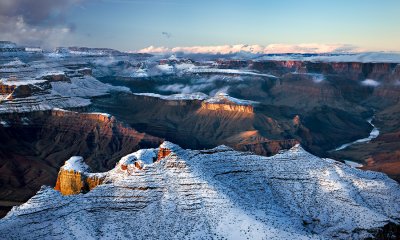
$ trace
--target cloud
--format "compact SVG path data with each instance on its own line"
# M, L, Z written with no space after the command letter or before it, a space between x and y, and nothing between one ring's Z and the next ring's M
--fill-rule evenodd
M146 48L140 50L137 52L144 53L167 53L182 52L189 53L212 54L226 54L244 52L259 54L286 53L334 53L353 52L357 52L361 50L353 45L345 44L299 44L295 45L285 44L271 44L266 46L258 45L251 45L239 44L237 45L228 45L206 46L178 47L169 48L165 47L160 47L150 46Z
M166 37L166 38L170 38L172 35L170 33L166 32L162 32L162 35Z
M0 29L2 40L10 40L20 44L31 45L38 45L38 46L46 44L47 47L51 47L63 41L67 35L74 31L76 27L73 23L68 23L65 18L65 13L73 6L82 1L83 0L64 0L60 1L56 0L0 0Z
M163 85L162 85L156 88L160 91L163 91L179 93L183 93L187 94L189 93L200 92L213 87L213 85L212 83L208 83L193 85L185 84L181 84L175 83L177 84Z
M376 87L380 85L381 84L377 81L372 79L367 79L361 82L361 84L365 86Z

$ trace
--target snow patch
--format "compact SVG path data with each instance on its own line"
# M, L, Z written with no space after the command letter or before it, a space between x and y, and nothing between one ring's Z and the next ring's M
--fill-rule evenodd
M137 161L141 161L145 164L152 164L157 157L157 150L159 149L141 149L133 153L129 154L125 156L120 159L119 164L128 165L133 164Z
M173 143L168 141L164 141L160 146L160 148L169 149L172 151L175 150L179 150L181 149L179 145Z
M89 166L85 163L83 157L79 156L73 156L65 162L65 163L61 168L62 170L69 171L82 172L80 173L87 172L90 170Z
M26 64L19 59L17 58L14 60L9 62L2 65L0 66L7 67L20 67L25 65Z
M183 94L162 95L153 93L133 93L136 95L142 96L146 96L158 98L165 100L204 100L210 97L206 94L200 92L196 92L194 93L187 94L181 93Z
M28 79L14 80L10 80L3 78L0 80L0 84L11 86L16 86L29 85L33 85L43 83L47 81L48 80L42 80Z
M259 103L257 102L248 100L244 100L231 97L226 93L223 92L219 92L213 97L206 100L205 101L205 102L210 103L225 103L226 101L239 105L254 105Z
M67 96L72 97L72 96L81 97L92 97L106 95L113 91L130 92L129 88L125 87L117 86L113 86L109 84L105 84L101 82L93 77L89 76L87 76L80 78L71 78L71 82L51 82L52 89L52 93L63 96Z

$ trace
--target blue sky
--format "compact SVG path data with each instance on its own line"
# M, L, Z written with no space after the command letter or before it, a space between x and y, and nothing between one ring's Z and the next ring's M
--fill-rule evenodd
M274 43L293 44L307 43L330 44L342 43L355 45L370 50L391 50L400 51L400 0L281 0L277 1L257 0L218 0L204 0L200 1L186 0L67 0L72 3L62 11L63 24L71 29L63 39L56 39L63 45L80 45L98 47L108 47L124 50L131 50L140 49L151 45L168 47L202 45L245 44L255 44L266 45ZM57 12L53 10L52 15Z

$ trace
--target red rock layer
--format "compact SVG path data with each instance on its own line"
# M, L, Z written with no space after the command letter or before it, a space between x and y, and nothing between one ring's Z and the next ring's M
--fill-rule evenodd
M167 156L171 153L171 150L166 148L160 148L157 156L157 161L158 161Z

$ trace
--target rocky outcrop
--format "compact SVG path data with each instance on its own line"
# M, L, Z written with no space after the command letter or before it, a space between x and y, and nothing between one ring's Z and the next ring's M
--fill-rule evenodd
M159 150L157 157L157 161L161 160L163 158L168 156L171 152L171 150L167 148L160 147Z
M62 72L58 73L58 72L56 73L50 73L40 77L42 78L40 79L45 79L45 80L57 82L60 81L66 82L71 80L66 76L66 74Z
M0 84L0 94L5 95L7 95L11 93L15 90L16 86L12 85L6 85Z
M99 174L94 175L87 172L90 168L83 162L83 158L79 157L73 157L66 161L65 165L60 169L54 189L61 192L62 195L73 195L81 193L85 193L91 190L97 186L103 183L105 175ZM85 169L83 169L78 165L83 165ZM68 166L68 164L71 165L73 166Z
M76 172L73 170L61 170L58 175L56 185L54 189L59 191L64 195L68 195L77 194L83 192L87 188L85 185L85 181L81 172Z
M170 155L175 147L176 147L176 145L171 143L172 142L165 141L160 145L157 156L157 160L155 161L159 161L164 158Z

